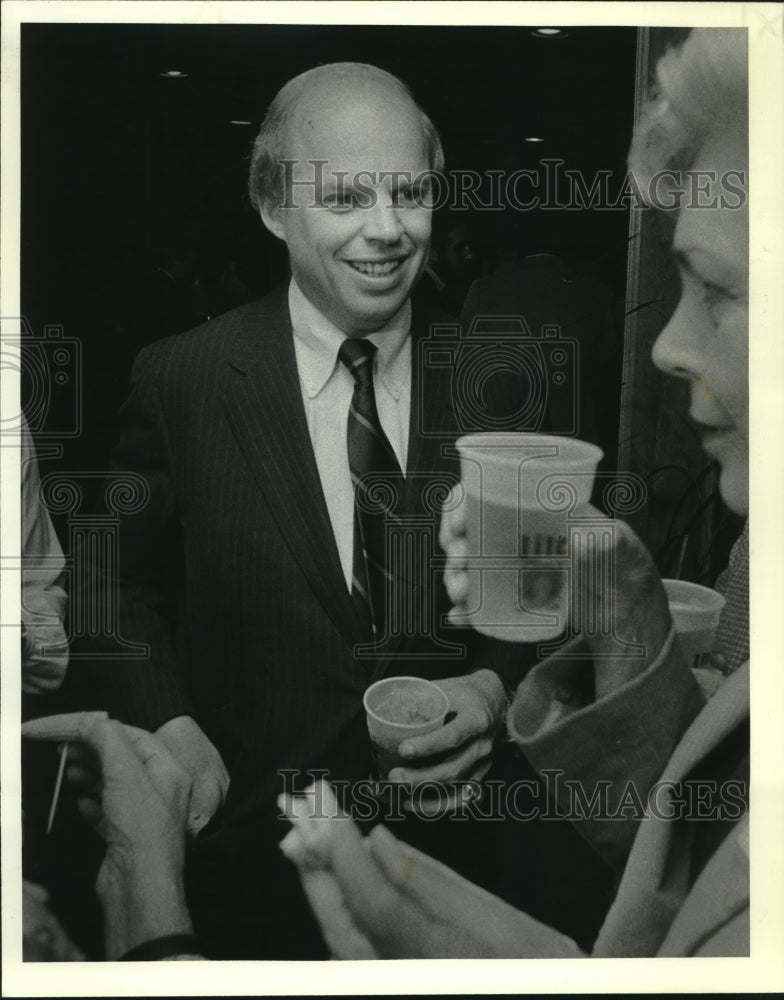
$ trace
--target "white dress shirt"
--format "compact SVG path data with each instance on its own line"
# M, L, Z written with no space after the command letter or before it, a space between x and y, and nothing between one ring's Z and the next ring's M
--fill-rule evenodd
M330 519L336 542L347 587L351 589L353 556L354 494L349 468L347 448L347 419L355 384L351 374L338 359L338 351L346 336L307 299L292 278L289 289L289 306L293 330L296 359L307 423ZM384 328L366 337L377 346L373 375L377 408L381 424L397 457L402 471L406 472L410 415L411 380L410 301Z

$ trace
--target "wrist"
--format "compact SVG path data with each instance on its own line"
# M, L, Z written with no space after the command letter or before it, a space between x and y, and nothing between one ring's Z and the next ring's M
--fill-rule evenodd
M471 674L472 684L484 695L487 704L495 719L504 717L510 703L509 694L502 680L496 672L488 668L479 668Z
M176 933L148 940L124 953L119 957L119 961L158 961L166 959L171 960L202 958L199 942L195 935Z
M181 866L167 860L168 861L140 862L120 868L105 861L98 878L97 891L104 917L106 960L113 960L149 940L176 934L193 934L193 927L186 902Z

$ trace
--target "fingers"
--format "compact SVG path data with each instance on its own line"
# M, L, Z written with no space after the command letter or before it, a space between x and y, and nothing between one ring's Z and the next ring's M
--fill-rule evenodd
M103 819L103 813L100 803L92 799L86 798L80 798L77 803L77 808L81 819L88 825L92 827L98 827Z
M79 787L80 792L97 796L100 791L131 790L137 795L157 792L182 826L190 792L190 779L161 742L148 732L109 719L106 712L80 712L46 717L23 723L22 733L25 737L69 744L67 776ZM93 823L97 821L86 798L85 806Z
M467 599L468 591L468 575L466 569L468 554L468 545L465 538L459 538L453 542L447 552L447 562L444 572L444 583L450 599L456 604L461 604Z
M463 490L462 485L455 485L451 490L443 506L441 523L439 533L439 545L448 553L454 541L465 535L465 508L462 502Z
M438 685L448 697L450 710L455 713L454 718L442 727L420 736L407 738L399 746L399 756L415 761L454 751L475 738L489 733L493 729L496 711L492 703L496 689L500 689L503 702L503 690L497 677L489 671L481 670L467 677L449 678L439 681Z
M476 778L486 773L493 746L497 725L498 713L505 704L503 689L497 676L488 671L480 671L468 678L454 678L441 681L440 685L449 697L450 705L456 712L455 719L430 733L404 740L397 750L405 762L402 767L394 768L390 774L391 780L406 781L416 784L425 781L448 781L467 778Z
M195 776L190 787L190 795L187 809L186 832L191 837L195 837L212 818L223 803L224 794L220 776L215 773L207 772Z
M68 765L65 772L68 782L76 786L82 794L88 794L96 798L100 796L101 786L101 778L100 773L90 769L74 765Z
M392 884L405 889L412 873L412 855L406 851L406 845L402 844L383 824L377 824L368 835L367 843L373 857L378 863L382 871Z
M362 838L353 821L337 814L334 797L327 783L319 782L320 788L310 789L307 797L283 798L278 801L302 838L303 858L310 852L318 853L317 864L303 871L303 883L306 887L309 875L329 879L331 912L319 918L327 933L338 917L343 929L350 927L352 941L364 940L362 951L345 951L348 957L369 957L372 953L382 957L415 955L424 930L421 911L409 903L401 892L404 873L399 864L395 867L389 846L390 856L385 855L383 865L374 857L367 839ZM336 954L344 953L341 947L332 946ZM336 912L345 906L346 918ZM314 814L316 800L320 805Z
M391 879L363 842L356 848L345 842L342 836L335 839L332 861L332 870L348 906L354 923L376 947L380 955L410 951L400 939L402 933L409 933L416 939L416 914L410 911L410 906L400 892L401 880L398 869Z
M224 801L230 784L230 776L221 756L216 752L217 759L216 764L216 776L221 788L222 796L222 801Z
M465 508L459 501L462 491L462 487L457 486L452 489L444 507L439 534L439 542L448 557L444 573L444 583L451 601L456 605L463 605L468 594L468 579L465 568L467 563L468 549L465 533ZM450 611L450 621L454 613L462 613L465 609L459 608Z
M108 719L108 713L101 711L72 713L48 716L26 722L21 726L22 737L57 742L66 742L76 740L90 743L90 735L96 722Z
M168 804L176 826L182 829L186 824L186 813L192 793L192 778L163 743L152 734L136 727L124 726L124 732L130 746L140 761L150 781L163 800ZM204 818L200 816L195 819L196 833L208 822L213 812Z
M488 770L493 748L493 741L488 737L481 737L464 745L459 752L429 766L394 768L389 775L390 780L408 783L415 786L424 782L440 782L446 784L454 780L473 779L479 780Z
M150 775L154 780L159 779L161 783L183 782L187 780L187 773L165 745L152 734L139 728L125 725L123 729L129 745Z
M459 712L453 721L430 733L420 736L406 739L399 746L399 755L414 762L454 751L483 732L487 727L487 718L483 713L465 710Z

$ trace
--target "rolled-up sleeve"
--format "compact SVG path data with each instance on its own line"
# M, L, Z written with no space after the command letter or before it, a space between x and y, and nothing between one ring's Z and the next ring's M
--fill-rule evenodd
M574 821L583 836L616 868L624 865L641 818L639 803L645 804L651 787L661 774L679 739L704 705L704 697L682 654L673 628L656 659L634 678L600 699L593 699L593 664L584 646L576 641L556 656L540 662L519 686L508 716L509 733L537 771L548 774L548 786L554 790L558 811Z

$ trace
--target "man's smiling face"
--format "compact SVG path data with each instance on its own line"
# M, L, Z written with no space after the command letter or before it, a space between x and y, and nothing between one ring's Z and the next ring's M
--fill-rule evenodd
M362 336L380 329L402 309L425 266L430 246L431 213L421 192L411 191L413 181L429 167L421 121L416 108L401 90L377 79L350 81L344 78L319 85L318 91L303 95L292 111L285 139L286 159L297 161L290 173L294 182L285 193L286 208L267 207L263 213L265 225L287 244L293 276L303 293L326 316L348 336ZM324 181L320 191L314 183L320 172ZM404 176L378 177L382 173L404 172ZM323 168L315 166L313 161L325 161Z

